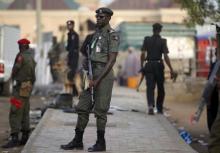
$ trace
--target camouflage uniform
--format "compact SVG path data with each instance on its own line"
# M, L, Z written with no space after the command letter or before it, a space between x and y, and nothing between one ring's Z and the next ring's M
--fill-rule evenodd
M29 100L32 89L32 87L35 81L35 68L36 64L29 50L23 52L21 52L17 55L13 68L13 72L17 71L16 72L16 73L12 75L13 79L16 83L14 87L13 88L13 92L12 96L17 99L21 101L21 108L17 108L16 106L12 104L11 107L10 111L9 118L11 129L11 133L19 133L21 129L21 131L28 131L30 130L29 121L29 111L30 107ZM25 86L26 83L26 88Z

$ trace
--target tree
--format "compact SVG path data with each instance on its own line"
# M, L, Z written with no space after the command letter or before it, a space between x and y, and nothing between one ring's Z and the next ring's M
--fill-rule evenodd
M185 20L186 24L190 26L192 26L196 24L202 25L206 22L218 22L220 19L220 10L219 12L220 6L220 0L173 0L176 2L180 4L182 8L183 9L187 10L189 16Z

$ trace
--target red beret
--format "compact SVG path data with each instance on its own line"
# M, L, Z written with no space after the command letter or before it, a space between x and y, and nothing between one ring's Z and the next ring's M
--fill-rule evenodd
M29 40L24 38L25 39L21 39L16 42L19 44L25 45L26 43L26 45L30 44L30 41Z

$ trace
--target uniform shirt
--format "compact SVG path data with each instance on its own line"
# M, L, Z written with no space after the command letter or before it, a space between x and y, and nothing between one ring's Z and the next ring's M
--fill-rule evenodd
M79 47L79 38L78 34L74 31L69 31L71 32L68 32L67 47L66 46L67 51L71 52L78 51Z
M95 62L107 63L108 59L108 54L111 52L118 52L119 42L119 36L118 32L117 32L111 28L109 24L107 25L101 29L98 30L94 33L91 44L91 59L94 63Z
M33 84L35 80L35 71L36 63L33 58L30 50L25 50L27 51L19 52L17 55L15 60L14 65L12 69L12 78L17 81L19 82L28 81L32 81Z
M161 38L161 36L159 35L154 35L150 37L145 37L142 47L141 51L147 51L147 55L146 60L161 60L162 58L162 54L165 53L169 53L167 46L166 39Z

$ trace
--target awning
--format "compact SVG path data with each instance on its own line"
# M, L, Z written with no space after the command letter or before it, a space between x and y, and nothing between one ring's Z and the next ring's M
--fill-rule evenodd
M131 46L137 49L140 49L143 42L145 36L151 36L152 34L152 23L131 22L122 22L117 28L117 29L120 33L120 50L127 50L128 47ZM163 23L163 29L161 35L165 37L194 37L196 36L196 32L195 28L189 28L184 25L180 24Z

